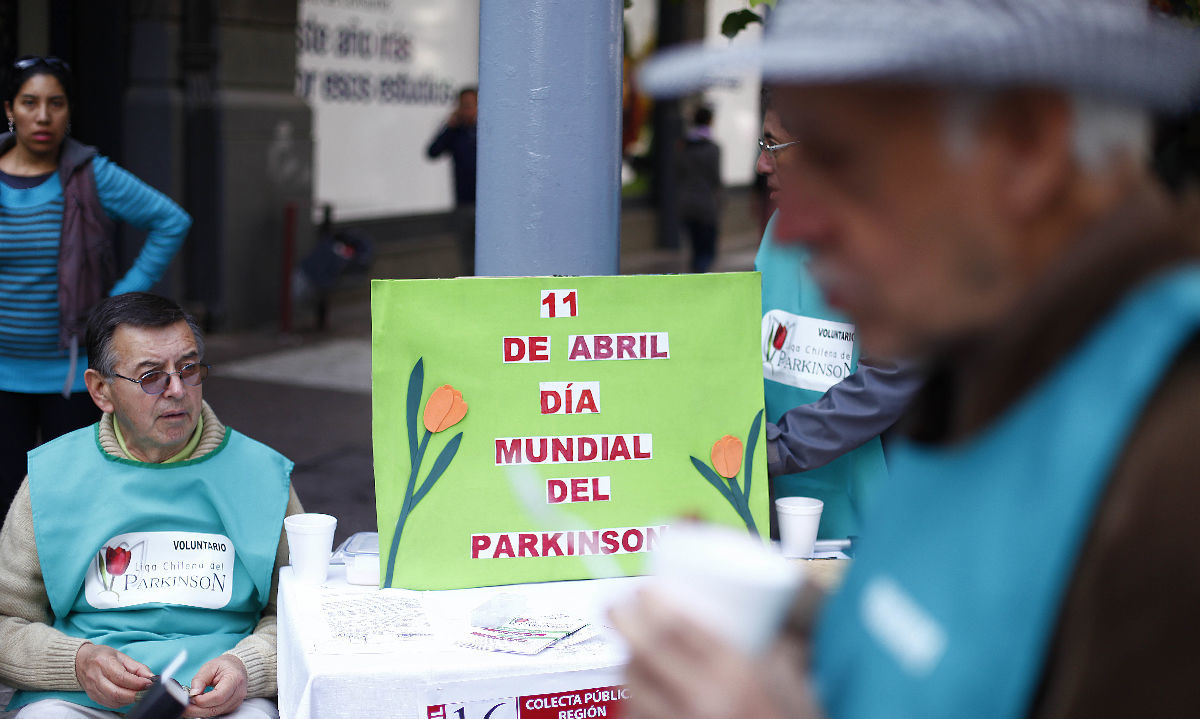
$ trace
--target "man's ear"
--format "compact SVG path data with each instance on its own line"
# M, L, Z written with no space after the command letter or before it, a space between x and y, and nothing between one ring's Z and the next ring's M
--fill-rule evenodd
M93 401L102 412L111 413L114 408L110 395L112 387L98 371L89 368L85 371L84 378L87 389Z
M1001 200L1004 208L1016 219L1024 220L1035 216L1060 199L1074 170L1072 143L1073 120L1071 103L1063 93L1045 90L1016 90L1003 93L989 121L1005 149L1002 170Z

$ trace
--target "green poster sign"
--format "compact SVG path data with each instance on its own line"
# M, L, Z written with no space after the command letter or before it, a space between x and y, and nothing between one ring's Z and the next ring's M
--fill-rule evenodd
M761 361L759 356L760 278L756 272L694 275L377 280L372 283L373 440L382 586L441 589L638 574L662 533L680 517L696 517L766 535L767 492Z

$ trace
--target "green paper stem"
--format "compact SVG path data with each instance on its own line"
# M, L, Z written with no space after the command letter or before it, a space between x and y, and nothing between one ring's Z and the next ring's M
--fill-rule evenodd
M754 519L754 515L750 515L750 502L748 498L748 494L738 485L738 477L730 477L730 486L733 491L733 496L739 499L738 504L734 505L746 527L746 531L758 537L758 528L755 524Z
M727 480L732 494L737 502L738 513L744 516L744 513L748 507L745 496L740 485L736 475Z
M396 525L392 540L388 561L388 567L385 579L384 586L391 586L391 582L394 571L395 560L401 535L411 508L419 468L432 433L426 431L422 437L420 444L415 453L416 458L412 465L409 478L406 486L405 497Z
M748 491L743 491L738 485L735 477L729 480L734 490L734 494L740 498L740 505L738 508L738 512L746 525L749 532L756 537L760 536L748 505ZM747 475L747 486L749 483L749 478Z

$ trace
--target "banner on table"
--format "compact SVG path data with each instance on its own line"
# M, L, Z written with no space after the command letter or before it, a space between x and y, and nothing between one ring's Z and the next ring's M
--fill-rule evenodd
M605 687L558 692L545 694L432 705L426 707L426 719L616 719L624 715L624 705L628 698L628 691L624 686L615 685Z
M759 344L760 282L757 272L694 275L377 280L372 283L373 438L382 586L440 589L637 574L670 524L684 516L737 526L756 534L767 527L767 490Z

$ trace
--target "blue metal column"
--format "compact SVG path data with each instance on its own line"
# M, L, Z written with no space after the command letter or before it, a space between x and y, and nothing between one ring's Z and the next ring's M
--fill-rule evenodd
M620 142L623 0L481 0L480 19L476 273L494 276L569 274L582 276L619 273Z

